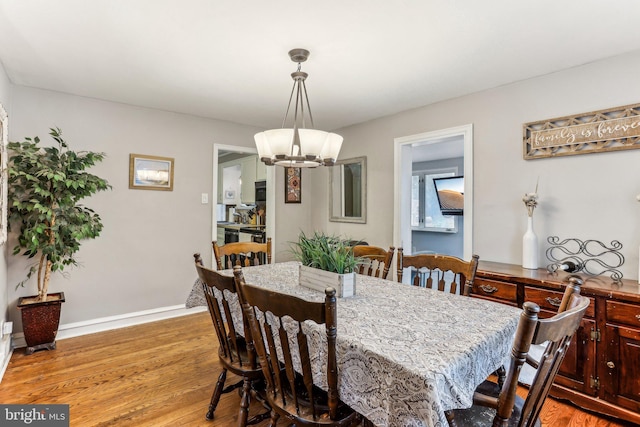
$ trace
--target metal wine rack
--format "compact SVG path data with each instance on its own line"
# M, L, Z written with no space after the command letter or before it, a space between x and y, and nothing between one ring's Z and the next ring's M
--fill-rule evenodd
M559 237L555 236L549 236L546 241L551 245L546 251L547 259L552 263L547 266L548 272L554 272L562 269L563 263L572 262L577 266L575 272L581 272L588 275L595 276L610 273L611 279L615 282L621 282L623 275L619 269L624 263L624 257L621 253L622 245L619 241L613 240L609 246L597 240L582 240L575 238L570 238L560 241Z

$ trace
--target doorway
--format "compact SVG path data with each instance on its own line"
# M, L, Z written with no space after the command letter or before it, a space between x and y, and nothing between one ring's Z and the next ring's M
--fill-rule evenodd
M411 220L413 164L416 159L429 159L428 155L437 151L450 149L455 142L462 140L462 165L464 180L464 215L460 217L462 224L461 230L463 234L462 239L463 244L462 259L470 259L473 253L472 240L473 232L472 228L473 224L473 124L396 138L394 144L394 246L403 248L406 254L412 254L413 244Z
M212 192L213 196L212 219L212 240L219 240L217 235L219 218L217 206L217 198L218 192L222 190L222 184L219 179L219 167L220 163L225 162L224 158L236 154L238 155L257 154L257 150L253 147L244 147L214 143L213 150L213 173ZM272 239L272 247L275 247L275 211L275 190L274 186L275 180L275 167L266 167L266 220L265 227L266 237ZM248 184L253 185L253 183Z

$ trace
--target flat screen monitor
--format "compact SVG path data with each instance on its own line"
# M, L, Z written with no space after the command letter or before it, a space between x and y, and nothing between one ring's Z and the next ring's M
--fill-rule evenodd
M433 180L440 208L443 215L463 215L464 201L464 176L456 176L454 177L434 178Z

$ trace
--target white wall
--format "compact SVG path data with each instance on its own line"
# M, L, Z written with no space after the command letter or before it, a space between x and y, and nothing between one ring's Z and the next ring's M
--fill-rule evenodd
M184 304L196 276L192 254L199 251L209 266L211 261L211 212L213 204L201 204L201 193L210 193L209 201L215 201L215 195L211 194L213 143L252 146L255 128L219 121L131 106L24 87L14 87L10 135L12 141L36 135L49 144L48 128L58 126L72 149L107 152L106 160L90 171L108 180L113 187L112 191L99 193L83 202L103 217L104 230L97 239L84 241L77 256L82 267L71 270L66 278L58 274L52 278L50 292L65 291L66 301L62 308L61 325L152 309ZM136 191L128 189L130 153L175 157L174 191ZM23 279L27 265L25 257L11 256L9 260L9 299L12 320L19 318L15 305L19 296L35 293L35 283L13 292L14 284ZM16 331L22 330L18 320Z
M334 222L329 222L329 177L328 168L318 168L308 172L314 181L305 183L313 192L314 196L310 214L312 219L309 231L322 230L329 234L338 235L353 240L363 240L372 245L387 248L392 245L393 227L393 136L387 145L386 136L390 133L384 128L386 118L335 131L345 137L339 157L339 161L362 156L367 156L367 201L366 224Z
M8 307L9 304L8 299L9 286L7 280L7 245L0 246L0 320L4 322L9 318ZM1 62L0 65L0 103L9 117L9 122L11 119L11 86ZM0 379L2 376L6 363L8 363L8 358L10 351L10 335L0 338Z
M626 261L621 270L626 278L638 278L638 248L640 244L640 204L634 198L640 191L640 150L634 150L523 161L522 124L529 122L626 105L640 102L637 79L640 72L640 51L629 54L431 105L338 130L345 137L340 159L366 155L368 163L368 204L367 225L330 223L326 212L328 177L317 172L312 186L317 195L311 208L312 222L311 227L361 238L384 247L391 245L393 229L393 138L473 123L474 129L474 196L473 251L483 260L521 264L521 240L526 228L526 212L522 199L524 193L533 191L539 177L539 205L534 215L535 229L541 241L540 259L545 262L546 237L552 235L600 240L607 243L619 239Z
M297 241L300 231L307 233L313 230L312 223L312 215L313 211L318 205L317 197L313 190L312 184L318 179L313 179L318 172L323 172L322 168L314 169L302 169L301 182L301 203L284 204L285 190L284 180L285 182L284 168L274 166L276 169L275 197L276 209L276 224L275 228L276 244L273 250L275 260L279 262L293 259L290 249L290 243Z

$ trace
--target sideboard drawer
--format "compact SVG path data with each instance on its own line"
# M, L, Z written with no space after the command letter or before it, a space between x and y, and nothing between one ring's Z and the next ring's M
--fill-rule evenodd
M558 309L561 303L564 293L525 286L524 301L530 301L535 303L543 309L550 310L555 313ZM590 298L590 304L585 313L585 317L592 318L595 316L595 298Z
M496 299L513 302L517 302L517 285L509 283L496 281L488 279L482 279L476 278L473 285L473 294L487 298Z
M612 321L635 327L640 328L640 305L636 305L630 304L609 300L606 303L606 317L608 321Z

